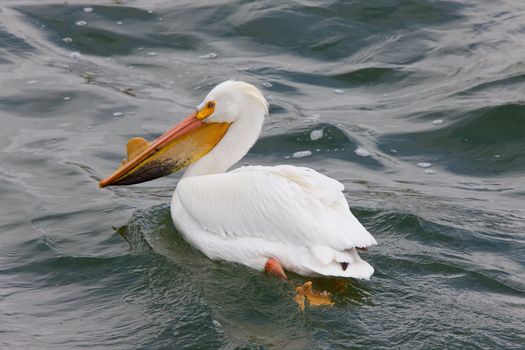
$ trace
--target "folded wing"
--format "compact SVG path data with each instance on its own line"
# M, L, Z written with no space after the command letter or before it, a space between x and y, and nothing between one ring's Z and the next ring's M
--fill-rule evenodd
M240 168L234 171L223 174L199 176L182 179L177 188L176 195L187 212L209 233L227 238L259 238L269 241L302 246L321 252L324 246L340 252L356 247L365 247L376 244L375 239L359 222L350 211L343 192L344 186L339 182L310 169L306 168L283 165L274 167L253 166Z

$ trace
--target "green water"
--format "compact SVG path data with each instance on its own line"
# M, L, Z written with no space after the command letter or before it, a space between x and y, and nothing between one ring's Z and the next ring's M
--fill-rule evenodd
M525 349L525 3L519 0L477 1L397 0L385 1L158 1L28 1L2 0L0 10L0 348L11 349L421 349ZM241 163L266 165L287 164L309 166L344 183L352 211L380 243L364 257L377 269L371 280L337 284L329 279L314 279L314 284L334 293L335 306L298 311L290 285L239 265L211 261L185 243L170 221L169 203L178 175L137 186L99 190L97 180L110 174L123 157L126 140L137 135L153 139L193 110L212 86L231 77L258 85L272 105L260 140ZM298 159L291 156L298 151L310 151L313 155ZM312 140L311 131L322 130L322 138ZM307 279L293 274L292 282L301 283Z

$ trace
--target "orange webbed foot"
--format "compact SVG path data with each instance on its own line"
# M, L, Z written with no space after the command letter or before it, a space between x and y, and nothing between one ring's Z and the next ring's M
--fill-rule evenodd
M329 292L325 291L320 292L313 290L311 281L307 281L307 282L295 288L297 294L294 298L294 301L296 301L301 311L304 311L305 305L305 300L307 300L310 306L331 306L335 304L331 299L331 295Z

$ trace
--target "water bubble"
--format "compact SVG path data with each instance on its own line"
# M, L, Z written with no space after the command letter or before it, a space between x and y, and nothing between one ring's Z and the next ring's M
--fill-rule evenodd
M79 58L83 55L79 54L81 53L77 51L73 52L71 52L70 55L70 57L75 58Z
M390 96L386 93L382 95L384 96L382 97L386 97Z
M124 114L121 112L114 112L113 115L113 117L117 117L117 118L122 116Z
M495 154L494 157L497 158L501 158L501 155L497 154Z
M432 164L428 162L421 162L417 163L417 166L421 168L428 168L432 167Z
M338 94L342 94L345 92L343 90L339 89L334 89L334 91L333 89L334 93Z
M322 150L318 148L319 149L314 150L317 152L320 152Z
M26 82L26 83L30 85L38 83L38 81L36 80L30 80Z
M155 11L152 10L147 10L148 13L151 14Z
M434 125L438 125L443 123L443 120L439 119L435 120L432 122Z
M148 52L147 55L153 57L153 56L157 56L157 53L155 52Z
M87 25L87 22L82 20L81 21L77 21L75 24L78 26L83 26Z
M398 153L397 152L397 150L395 149L390 149L389 151L394 154Z
M138 47L139 52L140 51L144 50L144 47Z
M428 169L424 171L425 173L431 175L435 173L434 170Z
M121 25L124 23L121 21L117 21L116 23L117 25Z
M197 58L202 59L214 59L218 57L218 54L214 52L210 52L212 53L209 53L205 55L200 56Z
M89 7L87 7L82 10L86 13L90 13L93 12L93 8Z
M90 125L87 126L88 129L92 129L94 127Z
M310 135L310 139L313 141L315 141L321 139L323 136L323 129L317 129L319 130L315 130L311 131Z
M286 159L290 159L292 157L288 156L283 157Z
M74 40L73 39L69 37L65 37L61 40L66 43L70 43Z
M71 97L67 96L63 98L64 101L68 101L71 100Z
M297 159L311 156L312 154L312 152L308 150L304 150L306 151L301 151L295 152L292 156L292 157Z
M361 147L359 147L354 151L356 155L363 157L367 157L370 156L370 152L367 150Z
M267 88L269 88L273 86L270 82L263 82L262 85L263 86Z

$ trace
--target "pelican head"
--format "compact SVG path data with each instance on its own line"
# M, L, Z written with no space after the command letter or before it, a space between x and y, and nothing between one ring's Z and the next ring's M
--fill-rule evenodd
M268 104L260 90L248 83L229 80L214 87L197 107L196 111L151 143L141 138L131 139L128 143L128 159L124 160L121 166L109 177L100 181L100 187L135 184L159 178L188 167L184 176L193 176L211 174L224 172L243 157L253 145L257 139L261 131L264 119L268 114Z
M196 118L206 119L206 122L223 122L232 123L242 118L248 118L253 115L247 112L255 108L262 109L264 115L268 114L268 104L261 91L251 84L239 81L228 80L218 85L211 90L200 105L197 106Z

